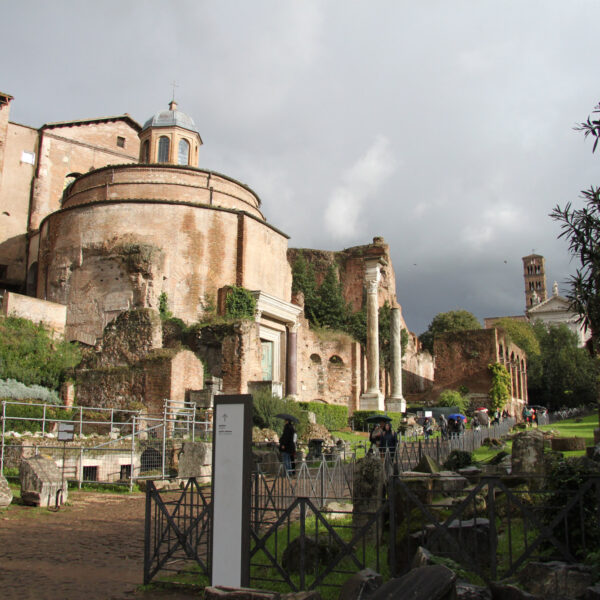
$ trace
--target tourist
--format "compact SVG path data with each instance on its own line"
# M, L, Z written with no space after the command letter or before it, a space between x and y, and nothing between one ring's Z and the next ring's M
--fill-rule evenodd
M448 438L448 421L445 416L444 414L440 414L439 419L439 425L441 433L442 440L447 440Z
M429 440L430 438L433 434L433 430L432 423L430 418L426 417L423 423L423 428L425 440Z
M369 439L370 439L371 444L370 448L370 452L372 452L374 447L379 448L381 443L381 437L383 432L383 428L384 422L380 423L377 423L371 432Z
M393 431L389 422L386 422L383 427L380 439L380 446L379 446L382 457L384 456L386 452L389 452L391 458L393 458L396 450L397 442L397 434Z
M295 456L296 446L295 442L296 434L294 427L291 421L287 420L284 426L283 434L280 439L279 448L282 455L284 465L287 473L289 474L293 474L292 460Z

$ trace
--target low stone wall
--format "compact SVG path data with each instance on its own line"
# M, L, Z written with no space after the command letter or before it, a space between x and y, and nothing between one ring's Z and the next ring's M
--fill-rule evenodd
M6 292L4 295L0 312L5 316L13 316L27 319L36 323L41 322L57 334L62 336L65 332L67 309L68 308L64 305L11 292Z

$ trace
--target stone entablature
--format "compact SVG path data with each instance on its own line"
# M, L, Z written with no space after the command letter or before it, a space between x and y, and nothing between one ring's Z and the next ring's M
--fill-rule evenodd
M184 202L244 211L261 220L266 220L260 210L260 199L252 190L230 178L213 172L186 166L161 164L132 164L128 165L114 165L82 175L67 188L62 204L63 209L101 201L129 199Z

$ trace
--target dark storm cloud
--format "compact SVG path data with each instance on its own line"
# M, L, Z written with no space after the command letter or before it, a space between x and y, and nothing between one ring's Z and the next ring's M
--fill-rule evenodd
M600 12L598 3L530 2L296 2L150 2L2 2L4 52L0 60L1 90L15 95L11 116L16 121L39 127L43 122L129 112L141 122L168 103L173 79L181 109L193 116L204 138L201 166L224 172L250 185L260 196L268 219L292 236L291 245L332 249L365 243L380 234L390 243L403 313L410 328L421 333L437 312L463 307L480 317L522 313L524 306L521 257L534 250L547 258L549 288L573 270L556 225L547 216L554 205L577 199L579 191L600 180L599 160L572 126L585 118L600 98L596 75L595 28Z

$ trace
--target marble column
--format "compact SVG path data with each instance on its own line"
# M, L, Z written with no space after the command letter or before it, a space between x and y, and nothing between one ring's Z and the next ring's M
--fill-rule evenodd
M367 288L367 347L366 351L367 357L367 390L361 395L360 404L361 410L384 410L383 394L379 390L379 346L378 313L379 309L378 296L378 288L381 275L380 270L380 259L366 259L365 264L365 281Z
M406 412L406 403L402 391L402 357L401 334L401 317L399 308L393 308L391 311L390 337L391 351L391 394L386 400L386 410L392 412Z
M286 375L286 396L295 398L297 394L297 332L300 325L296 322L290 322L286 324L287 332Z

